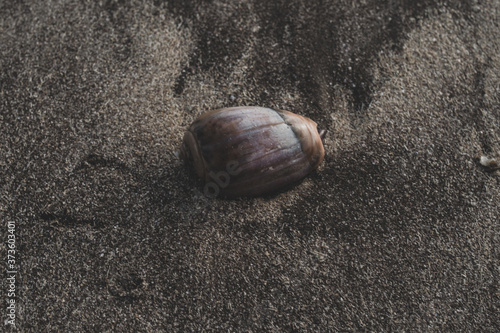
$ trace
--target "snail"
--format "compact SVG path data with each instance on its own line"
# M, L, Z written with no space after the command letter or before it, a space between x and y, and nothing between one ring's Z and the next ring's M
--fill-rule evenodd
M316 123L310 119L287 111L254 106L225 108L206 112L193 122L184 135L180 156L186 161L192 163L198 176L205 181L204 194L210 197L221 195L225 197L257 196L278 191L297 183L310 173L318 168L324 158L325 153L322 141L326 131L318 131Z

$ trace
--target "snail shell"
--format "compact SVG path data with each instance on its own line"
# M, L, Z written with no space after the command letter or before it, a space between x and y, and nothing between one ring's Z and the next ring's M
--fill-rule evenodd
M185 133L181 153L184 159L193 162L197 175L205 181L205 195L214 197L220 194L227 197L248 196L255 196L277 191L302 179L311 172L317 169L323 160L325 154L322 140L325 132L318 132L316 123L310 119L287 111L251 106L249 107L236 107L214 110L204 114L194 121Z

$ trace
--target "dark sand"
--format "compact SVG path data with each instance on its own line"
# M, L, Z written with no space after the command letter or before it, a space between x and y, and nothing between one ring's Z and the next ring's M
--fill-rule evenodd
M384 331L433 332L500 332L500 176L479 163L480 156L500 157L500 1L418 1L287 1L12 1L0 1L0 205L2 268L6 268L8 222L15 222L16 250L16 328L25 332L61 331L270 332ZM255 105L285 109L310 117L329 131L325 144L327 156L320 170L289 191L264 198L204 201L195 194L202 186L176 156L185 129L198 116L209 109L240 105ZM2 278L2 326L4 322L8 287Z

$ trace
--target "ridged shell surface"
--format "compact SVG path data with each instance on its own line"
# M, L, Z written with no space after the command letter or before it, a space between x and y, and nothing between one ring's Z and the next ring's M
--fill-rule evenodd
M324 157L324 148L315 122L307 118L290 112L260 107L233 107L207 112L193 122L184 136L183 150L185 155L190 156L198 175L207 182L216 183L221 195L230 197L245 196L255 196L276 191L301 179L320 165Z

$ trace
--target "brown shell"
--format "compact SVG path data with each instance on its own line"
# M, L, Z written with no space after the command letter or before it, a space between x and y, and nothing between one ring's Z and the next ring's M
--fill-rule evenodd
M228 197L247 196L255 196L279 190L300 180L319 166L323 160L325 152L322 142L322 134L318 133L317 124L308 118L290 112L260 107L231 107L207 112L193 122L184 136L182 154L186 160L192 160L197 174L206 181L205 194L209 196L223 195Z

